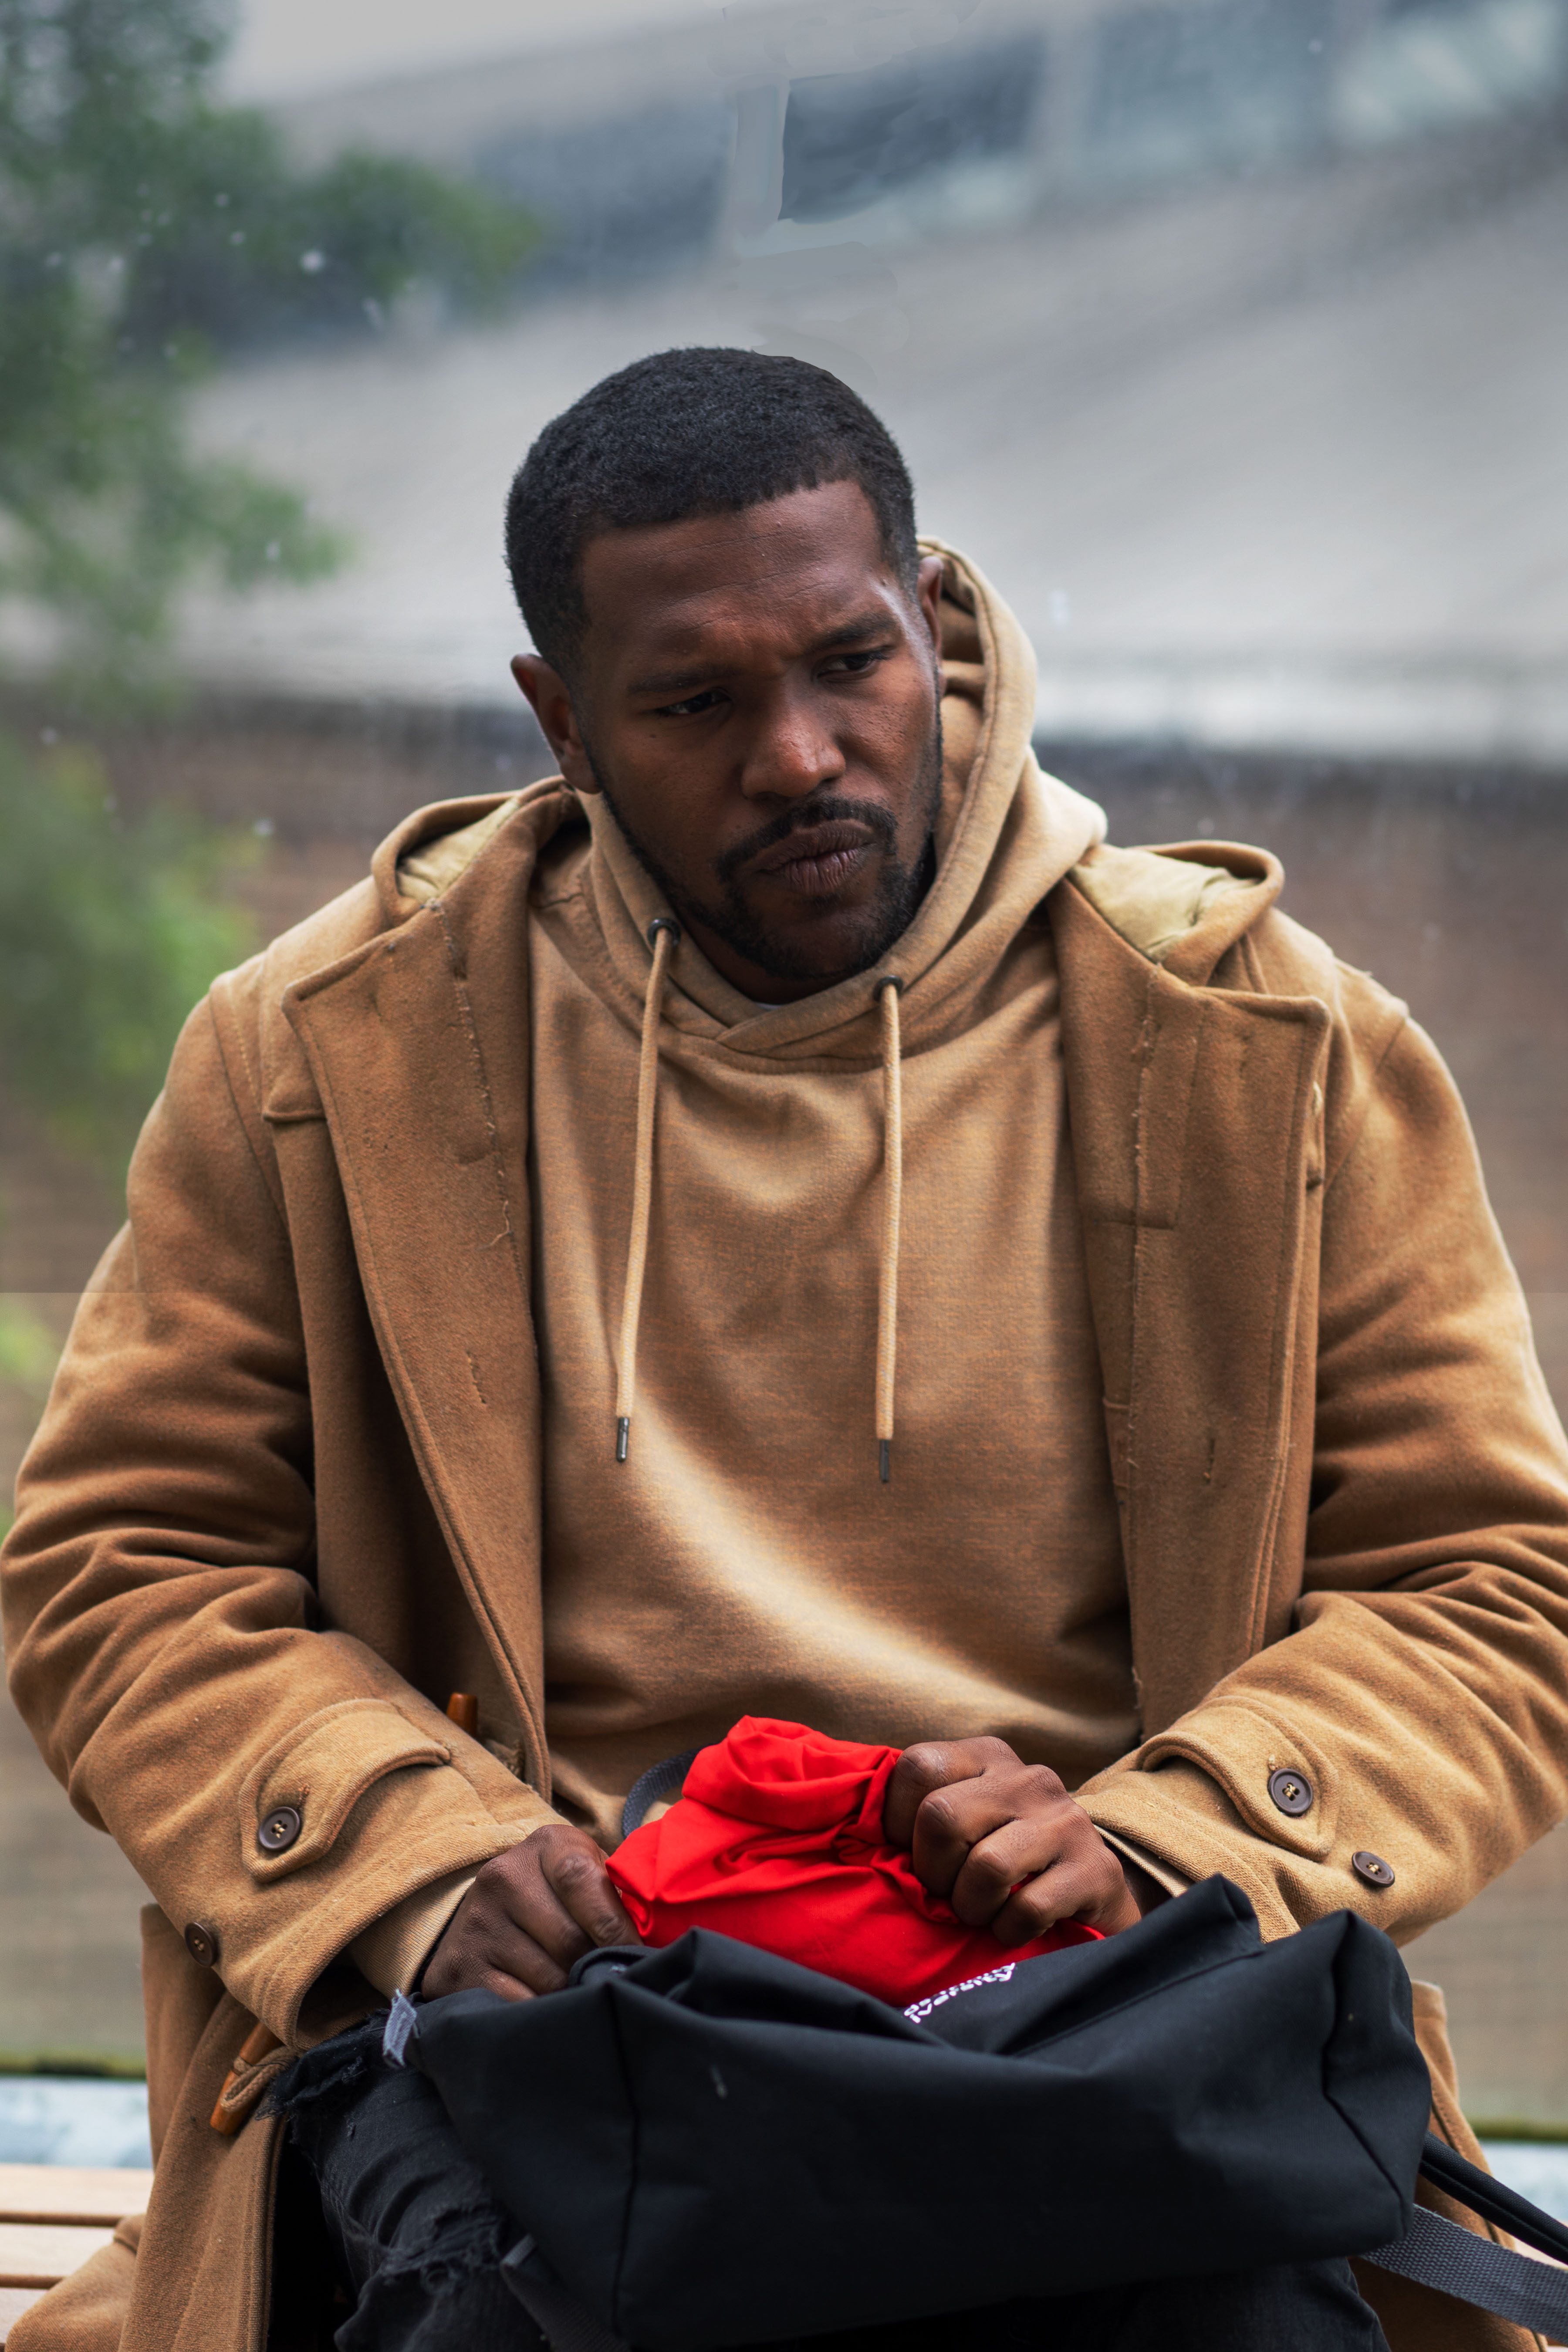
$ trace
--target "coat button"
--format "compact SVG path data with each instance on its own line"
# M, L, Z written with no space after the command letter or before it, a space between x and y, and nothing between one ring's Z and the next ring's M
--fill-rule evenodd
M297 1841L302 1830L302 1815L299 1809L290 1805L279 1805L271 1809L260 1821L257 1832L258 1843L266 1853L276 1854L288 1851Z
M1382 1857L1368 1850L1359 1850L1352 1856L1352 1867L1359 1876L1368 1883L1380 1887L1387 1887L1394 1883L1395 1874L1391 1865Z
M203 1923L191 1922L184 1931L184 1941L193 1958L203 1968L211 1968L216 1964L218 1955L218 1937L216 1929Z
M1310 1784L1301 1773L1292 1769L1279 1769L1270 1773L1268 1783L1268 1793L1277 1809L1286 1815L1295 1817L1306 1814L1313 1805L1314 1794Z

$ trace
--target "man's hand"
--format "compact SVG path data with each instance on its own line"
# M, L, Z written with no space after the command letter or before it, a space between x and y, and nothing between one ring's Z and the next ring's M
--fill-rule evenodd
M447 1925L425 1969L420 1989L431 1998L481 1986L516 2000L563 1988L573 1962L595 1947L637 1944L640 1939L606 1871L605 1853L586 1832L563 1824L548 1824L483 1866Z
M1115 1853L1100 1839L1089 1815L1068 1797L1059 1778L1047 1767L1026 1765L1003 1739L984 1737L948 1743L924 1743L903 1751L889 1781L884 1807L884 1833L890 1843L910 1849L916 1875L931 1892L945 1899L966 1927L989 1928L1005 1945L1018 1945L1037 1937L1063 1919L1074 1917L1110 1936L1136 1923L1142 1915Z

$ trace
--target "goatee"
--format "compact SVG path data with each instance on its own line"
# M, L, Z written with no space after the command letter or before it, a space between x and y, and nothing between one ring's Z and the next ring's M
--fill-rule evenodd
M935 713L915 793L920 822L919 850L908 864L896 857L897 823L882 805L834 793L814 793L724 854L713 868L717 895L701 901L677 885L628 822L590 746L584 744L595 779L626 844L679 919L704 926L738 957L772 978L794 983L816 980L823 987L874 966L908 929L934 876L934 831L941 800L942 766L940 711ZM806 943L755 920L747 908L735 877L752 861L798 831L838 820L863 824L885 851L876 895L858 913L856 937L847 961L826 971ZM815 902L826 911L837 893Z

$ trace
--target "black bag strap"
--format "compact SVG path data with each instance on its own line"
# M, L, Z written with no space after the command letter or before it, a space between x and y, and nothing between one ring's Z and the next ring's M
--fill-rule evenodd
M531 2235L521 2240L500 2263L500 2276L516 2301L521 2305L553 2352L630 2352L630 2348L600 2322L560 2280L537 2248Z
M1361 2259L1555 2339L1568 2330L1568 2272L1505 2248L1418 2206L1409 2230L1398 2240L1363 2255Z
M1557 2337L1568 2334L1568 2270L1553 2266L1568 2261L1568 2229L1428 2133L1420 2168L1423 2176L1494 2226L1504 2229L1553 2260L1542 2263L1417 2206L1408 2230L1400 2237L1362 2257L1376 2265L1522 2326Z
M622 1838L629 1836L641 1826L653 1803L663 1798L678 1795L690 1767L701 1750L694 1748L663 1759L640 1775L628 1794L624 1806L621 1828Z
M1490 2223L1520 2238L1558 2262L1568 2263L1568 2228L1428 2132L1420 2166L1422 2175Z

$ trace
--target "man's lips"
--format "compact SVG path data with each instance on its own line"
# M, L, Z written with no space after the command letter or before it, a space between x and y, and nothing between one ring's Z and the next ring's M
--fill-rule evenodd
M870 826L854 820L835 820L816 825L799 828L758 858L750 869L752 875L808 896L826 896L842 888L863 864L877 837Z

